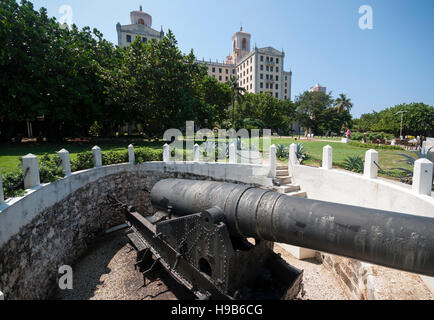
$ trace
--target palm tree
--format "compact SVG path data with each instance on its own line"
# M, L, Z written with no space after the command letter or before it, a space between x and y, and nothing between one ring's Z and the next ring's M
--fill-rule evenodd
M336 109L339 113L341 113L345 111L345 109L349 111L353 108L353 103L352 105L351 99L347 98L346 94L340 94L339 98L336 99L334 103L334 105Z
M242 87L239 86L238 79L236 76L231 76L231 77L228 83L231 89L233 114L232 121L232 123L233 127L235 123L235 102L239 102L238 103L240 106L243 99L243 95L246 91L246 89Z

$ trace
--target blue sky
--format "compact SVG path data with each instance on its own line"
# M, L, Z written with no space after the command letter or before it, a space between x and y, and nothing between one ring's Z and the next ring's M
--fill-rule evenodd
M129 12L138 8L141 3L144 10L153 16L153 27L159 31L162 24L165 31L169 28L174 32L182 51L187 53L193 48L197 57L222 61L230 52L232 35L243 25L244 30L252 34L252 46L256 43L258 47L272 46L280 50L285 49L285 69L293 71L293 98L318 82L332 91L334 96L345 92L354 102L353 116L357 116L374 110L378 111L401 103L421 102L434 105L434 0L428 0L239 0L235 1L163 0L33 0L35 7L46 7L50 16L60 17L59 8L63 5L70 5L73 11L73 22L80 27L87 26L99 29L109 41L117 43L115 23L129 24ZM359 8L363 5L370 5L373 10L374 25L372 30L360 30L359 25Z

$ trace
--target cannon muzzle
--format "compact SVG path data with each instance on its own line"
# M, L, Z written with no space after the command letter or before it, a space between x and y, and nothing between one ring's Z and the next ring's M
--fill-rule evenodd
M430 276L434 276L434 219L430 218L313 200L296 198L268 190L242 185L218 182L170 179L157 182L151 193L151 202L155 208L165 210L169 207L174 214L187 215L206 211L217 207L223 214L231 236L235 238L252 238L288 244L352 258L387 267Z

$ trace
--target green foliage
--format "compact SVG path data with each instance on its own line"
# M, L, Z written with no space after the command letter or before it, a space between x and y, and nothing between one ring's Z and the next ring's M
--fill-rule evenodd
M7 173L2 176L3 187L3 191L6 198L11 197L18 197L24 195L23 173L22 169L18 169L11 172Z
M279 143L276 147L276 154L278 158L282 160L290 158L289 157L289 148L284 145L280 144Z
M364 169L364 161L362 157L358 156L349 156L344 160L343 165L346 170L358 173L363 173Z
M89 130L89 134L94 137L98 137L102 135L103 131L103 126L98 123L98 121L95 121L93 125L91 126Z
M87 151L87 152L80 153L76 155L76 158L71 160L71 171L73 172L85 170L92 168L93 168L93 156L91 151Z
M135 159L137 164L144 163L144 162L161 161L163 160L163 151L161 150L155 150L151 148L147 148L143 147L145 148L135 148Z
M399 146L385 145L381 145L369 143L364 144L360 142L351 141L350 143L349 141L349 145L356 147L368 149L373 149L392 150L403 150L403 148Z
M394 139L394 135L388 133L382 132L366 132L366 135L367 141L372 142L370 141L377 140L386 140L390 141ZM364 136L364 132L352 132L351 135L351 140L358 141L362 141Z
M65 176L65 173L61 166L61 159L56 155L50 155L46 154L39 157L39 165L40 179L41 183L50 183L60 179Z
M323 92L312 92L306 91L297 97L295 103L297 110L297 119L299 119L302 126L311 130L316 135L330 135L333 133L339 135L344 126L348 127L352 127L352 118L348 110L350 107L346 106L344 109L333 108L334 101L330 94L327 94Z
M236 116L237 122L237 129L241 128L252 129L260 129L267 128L284 134L288 134L290 128L296 117L295 106L291 101L287 100L280 101L272 96L268 93L259 94L245 93L242 103L237 110Z
M357 129L361 131L381 131L392 134L396 137L400 135L401 117L402 116L395 114L400 111L407 111L403 118L403 134L416 136L421 135L428 136L434 133L434 107L421 103L412 103L410 104L403 104L388 108L380 112L373 112L369 114L364 114L356 122Z
M300 164L303 164L304 161L309 159L309 156L306 151L305 153L304 145L301 143L297 143L296 146L297 146L296 151L297 158Z

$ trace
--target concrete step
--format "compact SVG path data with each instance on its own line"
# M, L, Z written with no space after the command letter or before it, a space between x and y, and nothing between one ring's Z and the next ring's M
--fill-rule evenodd
M288 176L286 177L277 177L276 180L277 183L282 186L283 185L290 184L292 182L292 178Z
M289 171L287 170L277 170L276 172L276 176L281 177L289 176Z
M274 188L274 190L280 193L285 194L286 194L299 191L301 190L299 185L285 185L283 186L282 186Z
M280 170L278 171L282 170L286 170L287 172L288 168L288 165L277 165L277 170Z
M299 191L294 192L286 193L287 195L300 198L304 198L307 199L307 193L305 192Z

